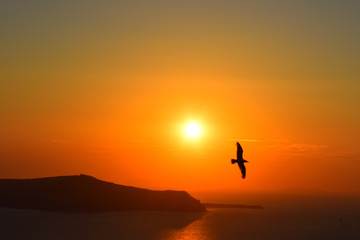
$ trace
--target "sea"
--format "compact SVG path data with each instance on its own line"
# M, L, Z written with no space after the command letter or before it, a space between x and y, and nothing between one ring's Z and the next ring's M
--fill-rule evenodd
M134 239L155 240L234 240L241 239L261 240L265 239L288 240L304 239L309 240L315 239L334 240L360 240L360 205L359 198L339 199L329 198L294 197L291 199L284 198L264 201L263 210L253 209L213 208L204 213L168 212L147 212L135 211L80 213L59 213L28 210L0 209L0 240L11 240L21 239L28 240L78 240L82 239L105 240Z

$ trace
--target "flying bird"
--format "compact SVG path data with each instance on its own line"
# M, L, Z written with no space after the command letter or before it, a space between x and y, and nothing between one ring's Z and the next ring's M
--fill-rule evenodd
M243 159L243 150L240 144L239 143L239 142L236 143L237 147L237 159L231 159L231 163L234 164L234 163L238 163L238 165L240 169L242 174L242 178L244 179L246 175L246 169L244 163L249 161L246 161L248 160Z

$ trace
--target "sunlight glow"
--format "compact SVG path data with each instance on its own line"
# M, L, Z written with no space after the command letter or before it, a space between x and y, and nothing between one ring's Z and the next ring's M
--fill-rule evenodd
M190 123L186 125L185 131L187 135L188 136L192 138L193 138L197 137L200 133L200 128L198 124L194 123Z

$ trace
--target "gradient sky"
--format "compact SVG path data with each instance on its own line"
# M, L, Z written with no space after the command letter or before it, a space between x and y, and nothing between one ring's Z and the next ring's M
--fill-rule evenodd
M360 94L360 1L353 0L277 1L184 0L178 1L92 1L88 0L56 1L27 0L9 1L0 2L0 178L24 178L85 173L115 183L158 189L205 190L271 190L293 188L320 189L328 191L360 191ZM242 141L249 176L242 181L239 169L229 163L236 155L235 141ZM199 122L202 132L197 139L187 138L184 133L185 124L192 121Z

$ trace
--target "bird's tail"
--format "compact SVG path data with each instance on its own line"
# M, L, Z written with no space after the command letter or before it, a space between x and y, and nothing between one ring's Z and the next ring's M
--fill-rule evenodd
M231 163L233 164L237 163L237 160L235 159L231 159Z

